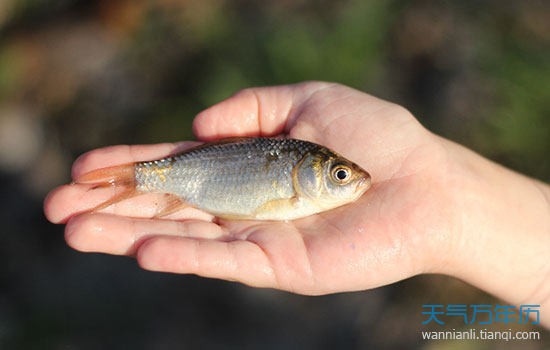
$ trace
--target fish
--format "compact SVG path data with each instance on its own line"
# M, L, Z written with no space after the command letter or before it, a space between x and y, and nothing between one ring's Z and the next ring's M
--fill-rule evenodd
M195 207L223 219L288 221L326 211L353 202L363 195L371 187L371 177L366 170L335 152L316 143L292 138L243 137L223 139L215 142L206 143L162 159L120 165L94 170L75 178L75 183L123 187L123 191L93 209L97 211L127 198L146 193L166 193L174 199L155 216L162 217L187 206Z

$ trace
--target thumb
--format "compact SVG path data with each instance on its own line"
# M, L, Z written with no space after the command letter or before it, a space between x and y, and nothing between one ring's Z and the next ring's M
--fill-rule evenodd
M305 101L316 91L330 84L318 82L306 82L301 84L250 88L242 90L225 100L205 110L197 115L193 124L193 132L200 140L209 141L225 137L240 136L273 136L284 132L299 106Z

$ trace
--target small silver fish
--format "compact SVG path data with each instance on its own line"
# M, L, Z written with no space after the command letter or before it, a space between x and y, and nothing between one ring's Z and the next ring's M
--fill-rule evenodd
M178 200L162 210L158 217L170 213L184 205L192 206L222 218L233 219L278 220L291 220L321 212L355 201L370 187L371 181L370 175L357 165L325 147L310 142L294 139L270 138L232 138L211 143L207 143L163 159L124 165L95 170L76 179L77 183L108 184L127 187L126 191L95 208L100 209L139 193L158 192L174 195Z

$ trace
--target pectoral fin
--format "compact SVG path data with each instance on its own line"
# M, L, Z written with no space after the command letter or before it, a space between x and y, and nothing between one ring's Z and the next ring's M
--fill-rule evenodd
M255 210L252 216L256 219L278 220L287 218L288 217L294 217L295 213L298 208L299 200L296 196L289 198L276 199L266 202Z

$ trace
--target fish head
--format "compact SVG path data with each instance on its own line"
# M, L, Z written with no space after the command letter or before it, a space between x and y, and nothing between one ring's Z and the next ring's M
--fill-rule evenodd
M296 165L294 179L294 187L298 196L302 199L309 200L316 206L323 210L334 208L354 201L370 188L371 180L369 173L356 164L337 154L327 149L313 150L303 158L301 162Z

